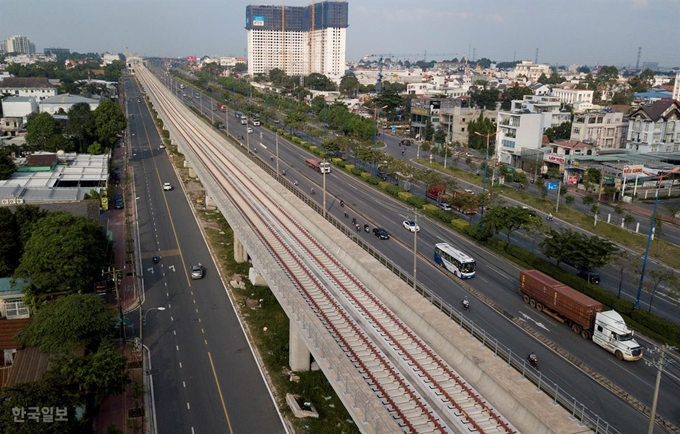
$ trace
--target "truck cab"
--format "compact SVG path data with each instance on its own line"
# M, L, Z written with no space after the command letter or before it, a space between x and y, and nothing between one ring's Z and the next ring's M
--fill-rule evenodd
M595 319L595 325L592 338L595 343L612 353L620 360L635 361L642 358L642 351L641 346L637 343L633 337L633 332L628 328L620 314L613 310L603 312L597 312Z

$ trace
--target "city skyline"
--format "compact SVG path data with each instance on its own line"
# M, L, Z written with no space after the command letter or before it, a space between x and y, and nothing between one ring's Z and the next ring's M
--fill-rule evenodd
M440 60L467 57L474 59L488 58L495 61L532 60L553 65L587 64L635 67L638 60L638 47L642 47L639 63L657 62L661 68L680 67L680 51L673 46L673 41L680 40L680 0L576 0L566 3L519 0L513 2L468 0L430 0L414 6L409 0L372 0L361 3L350 0L346 56L348 61L360 60L365 54L381 54L409 60ZM182 57L190 56L246 56L245 9L249 4L281 4L277 2L255 2L244 0L190 2L186 0L149 0L137 3L129 0L114 2L71 0L56 2L37 0L29 3L16 0L0 0L0 9L3 13L2 40L18 34L29 38L40 53L46 47L65 47L77 52L133 52L143 56ZM312 2L288 0L285 6L306 6Z

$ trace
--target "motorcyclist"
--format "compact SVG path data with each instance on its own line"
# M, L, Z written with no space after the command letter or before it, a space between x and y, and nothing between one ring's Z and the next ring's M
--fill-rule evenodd
M538 360L536 354L533 352L532 351L528 357L528 360L533 367L537 367L538 365Z
M159 259L157 255L154 255L153 258L153 263L156 264L158 263Z
M549 213L547 219L550 221L554 220L553 219L553 217L551 213Z
M467 296L466 295L462 301L462 305L465 310L469 309L469 301Z
M296 180L294 180L294 185L297 186L298 185L298 181Z
M364 230L367 232L369 232L369 226L368 224L364 224Z
M353 217L352 220L352 224L356 225L357 223L356 218Z
M342 200L340 200L340 206L343 207L344 207L344 201Z
M284 175L286 175L286 170L284 169L282 169L282 175L286 176Z
M313 187L310 189L310 192L313 196L315 193L315 191Z

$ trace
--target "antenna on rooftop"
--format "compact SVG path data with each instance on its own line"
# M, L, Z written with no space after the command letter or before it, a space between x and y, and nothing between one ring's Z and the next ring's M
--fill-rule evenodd
M638 47L638 51L637 58L636 66L635 70L638 71L640 70L640 62L642 46Z
M535 57L535 59L534 64L538 64L538 58L539 48L536 48Z

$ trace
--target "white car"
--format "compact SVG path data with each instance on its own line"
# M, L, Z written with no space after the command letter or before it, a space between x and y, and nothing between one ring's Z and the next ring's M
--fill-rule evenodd
M475 194L473 190L469 189L464 189L465 192L469 194Z
M439 208L445 211L450 211L452 210L451 206L447 203L446 202L442 202L438 204L438 206Z
M410 220L406 220L402 223L403 227L411 232L419 232L420 228L414 221Z
M250 127L247 128L247 133L253 133L253 129Z
M165 191L169 191L173 189L173 187L170 182L167 182L163 183L163 188Z
M160 144L159 149L165 149L165 148L164 144Z

